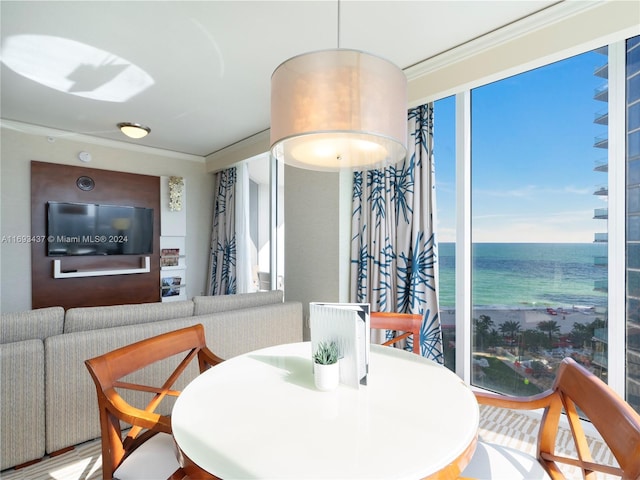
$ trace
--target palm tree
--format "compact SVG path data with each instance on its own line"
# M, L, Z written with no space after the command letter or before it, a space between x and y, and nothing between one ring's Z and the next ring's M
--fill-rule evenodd
M478 318L473 319L474 328L476 339L480 341L480 351L484 350L484 339L488 334L490 330L494 323L489 316L483 314Z
M503 336L504 337L508 336L514 339L517 337L521 330L521 323L518 321L505 321L500 325L499 329Z
M576 322L574 324L571 333L571 338L574 345L578 345L585 347L589 345L597 329L605 328L606 323L600 318L596 318L594 321L588 324L583 324Z
M523 353L528 349L536 349L539 347L543 346L545 338L544 333L538 330L528 329L523 331L521 335L521 348Z
M573 345L581 346L582 347L586 347L592 339L594 331L589 324L583 324L575 322L572 329L571 334L571 338Z
M549 344L551 347L553 338L551 335L556 334L560 331L560 327L555 320L550 320L546 321L542 321L537 324L537 329L543 332L548 332Z
M492 328L488 334L487 339L488 337L488 341L487 346L489 347L493 347L499 345L502 343L498 331L494 328Z

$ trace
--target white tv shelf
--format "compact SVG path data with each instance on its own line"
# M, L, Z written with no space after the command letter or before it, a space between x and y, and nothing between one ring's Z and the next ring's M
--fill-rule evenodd
M146 256L141 258L141 268L115 269L82 270L63 271L61 267L61 260L53 260L54 278L70 278L87 277L130 274L149 273L150 271L150 257Z

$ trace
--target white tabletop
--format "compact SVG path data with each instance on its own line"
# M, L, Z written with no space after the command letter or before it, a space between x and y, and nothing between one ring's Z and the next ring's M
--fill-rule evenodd
M447 369L418 355L393 348L371 345L368 385L357 388L341 385L333 392L321 392L315 389L312 372L310 342L266 348L230 359L206 371L187 386L177 400L172 413L173 434L180 449L201 468L225 480L254 478L273 479L288 478L292 479L423 478L440 470L453 461L475 442L479 416L477 403L470 389L454 374Z

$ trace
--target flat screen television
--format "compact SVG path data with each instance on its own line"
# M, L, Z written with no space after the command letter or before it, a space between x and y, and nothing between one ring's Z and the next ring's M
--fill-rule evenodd
M151 254L153 250L153 208L111 205L55 202L47 202L47 256L108 255L132 255Z

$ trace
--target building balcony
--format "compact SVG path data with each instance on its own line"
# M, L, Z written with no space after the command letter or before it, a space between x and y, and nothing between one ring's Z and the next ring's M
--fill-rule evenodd
M594 121L595 124L604 125L608 125L608 111L604 111L606 112L598 112L595 114Z
M606 159L595 160L594 171L601 172L608 172L608 160Z
M630 184L629 182L627 190L627 215L637 217L640 213L640 185L636 184Z
M640 353L631 350L627 350L627 373L629 378L635 378L640 380Z
M594 76L601 78L608 79L608 63L607 63L603 65L595 68L594 71Z
M626 386L627 390L627 398L628 402L633 406L634 404L637 405L640 400L640 381L637 380L631 377L627 377L627 382Z
M606 84L599 87L594 90L594 96L593 98L598 101L607 102L608 100L608 84Z
M604 149L608 148L608 137L605 135L601 136L599 136L594 139L594 145L592 145L596 148L604 148Z
M628 317L626 328L627 333L627 337L628 353L633 353L635 356L640 369L640 323L638 323L632 319Z
M608 219L608 208L598 208L594 210L594 219Z
M597 186L595 192L594 190L594 195L605 196L609 195L608 194L608 187L606 186Z
M608 359L606 354L602 353L595 353L592 358L591 363L596 365L605 369L608 369Z
M592 51L595 53L607 56L608 54L608 46L604 45L606 46L599 47Z
M594 242L597 243L607 243L608 241L608 232L599 232L594 234Z
M594 258L594 265L600 267L608 266L608 257L606 256L597 256L595 257Z
M640 403L640 360L638 352L627 351L627 373L626 377L627 399L631 404L635 403L636 405Z
M594 291L603 292L607 292L608 290L608 281L606 280L598 280L594 281Z
M592 341L604 343L608 343L608 332L607 328L597 328L594 330L594 334L592 338Z

